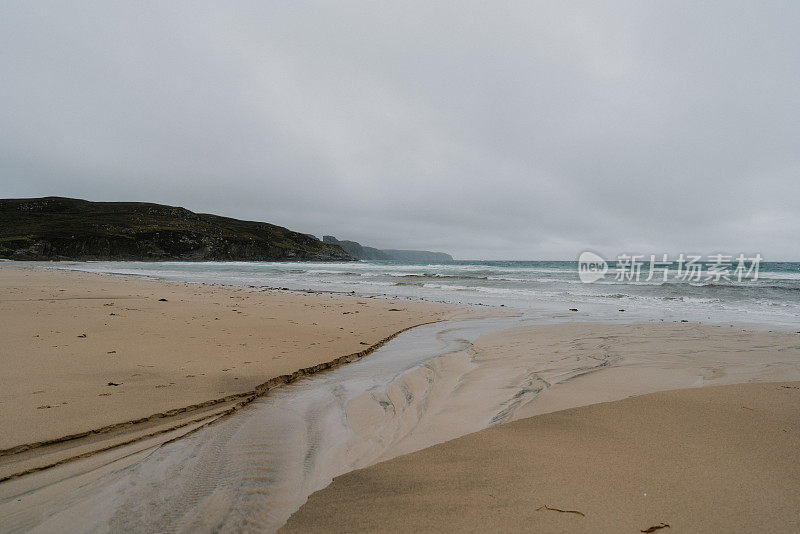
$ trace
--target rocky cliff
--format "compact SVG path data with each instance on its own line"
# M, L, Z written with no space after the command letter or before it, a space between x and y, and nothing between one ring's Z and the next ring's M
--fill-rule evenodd
M206 214L198 214L182 208L149 203L97 202L57 197L29 199L0 199L0 257L21 260L206 260L274 261L291 260L344 261L355 259L337 245L324 243L310 236L267 223L246 221Z
M415 250L407 250L383 249L382 252L390 256L392 260L413 263L446 263L454 261L453 257L447 253Z
M413 263L446 263L454 261L451 255L445 253L415 250L379 249L371 247L363 246L359 243L354 241L341 241L332 236L323 236L323 243L340 245L348 254L357 259L366 260L386 260Z

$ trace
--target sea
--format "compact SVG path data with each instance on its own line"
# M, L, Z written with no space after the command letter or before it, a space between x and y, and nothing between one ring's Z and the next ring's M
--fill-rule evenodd
M687 270L679 272L676 264L657 266L653 271L646 264L636 278L624 263L611 262L604 277L588 284L580 279L577 261L456 261L446 264L402 263L386 261L358 261L335 263L307 262L86 262L58 264L56 268L142 277L168 281L239 286L261 289L345 293L367 296L383 296L512 308L527 312L554 313L582 313L599 320L625 320L638 319L678 321L745 322L800 326L800 262L762 262L740 281L732 269L714 274L711 264L703 264L704 270L687 277Z

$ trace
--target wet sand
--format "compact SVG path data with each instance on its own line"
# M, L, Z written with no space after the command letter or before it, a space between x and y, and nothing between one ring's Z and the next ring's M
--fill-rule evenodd
M439 532L482 531L505 532L797 532L800 528L800 381L733 385L668 391L545 414L498 426L340 476L330 486L312 495L307 504L292 516L281 532Z
M761 381L800 380L800 336L793 331L772 331L742 324L709 325L696 323L664 322L623 324L569 322L499 329L481 336L465 350L447 356L440 365L447 368L439 382L451 382L449 389L437 388L414 424L414 431L398 440L380 459L387 459L488 427L535 415L671 389ZM369 418L370 412L366 411L362 415Z
M63 271L20 269L4 265L0 267L0 412L0 450L25 448L26 444L42 442L153 416L167 414L210 401L227 399L227 408L270 379L369 349L392 334L418 324L439 320L456 312L454 307L430 303L362 297L265 291L255 288L239 288L158 282L141 279Z

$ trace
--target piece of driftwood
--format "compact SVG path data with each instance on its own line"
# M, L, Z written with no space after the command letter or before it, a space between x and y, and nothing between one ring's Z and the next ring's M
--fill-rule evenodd
M568 513L580 515L580 516L585 517L585 514L579 511L575 510L567 510L546 506L548 505L544 505L538 508L537 507L537 511L544 510L554 511L564 513Z
M670 528L670 525L666 523L662 522L660 524L652 526L644 530L641 530L642 533L651 533L664 528Z

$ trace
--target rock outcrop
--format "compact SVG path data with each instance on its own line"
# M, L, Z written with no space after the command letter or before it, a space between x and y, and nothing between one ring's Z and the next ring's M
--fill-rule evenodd
M58 197L29 199L0 199L0 257L18 260L124 260L163 261L167 260L260 261L308 260L315 261L347 261L355 259L337 245L324 243L311 236L268 223L245 221L208 214L198 214L183 208L149 203L96 202Z

